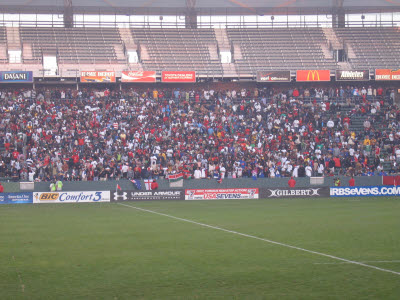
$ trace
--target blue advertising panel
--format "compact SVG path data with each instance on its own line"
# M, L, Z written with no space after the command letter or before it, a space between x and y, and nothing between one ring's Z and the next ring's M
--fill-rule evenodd
M400 195L400 186L367 186L361 187L330 187L330 197L346 197L379 196L395 196Z
M33 72L31 71L0 71L0 83L32 83L33 81Z
M0 196L0 204L18 204L29 203L33 203L33 193L31 192L24 192L22 193L1 193Z

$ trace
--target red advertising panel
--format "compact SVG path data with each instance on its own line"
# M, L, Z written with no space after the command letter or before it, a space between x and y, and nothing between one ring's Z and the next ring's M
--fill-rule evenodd
M237 189L195 189L185 190L185 200L206 200L239 199L259 199L259 188L239 188Z
M312 82L323 81L330 81L330 70L297 70L296 77L296 81L308 81Z
M148 83L156 82L156 72L154 71L123 71L122 74L121 81L124 82L150 82Z
M81 71L81 75L80 82L91 83L99 83L116 82L115 72L113 71Z
M196 82L196 72L194 71L163 71L162 74L162 82Z
M400 69L376 69L375 72L375 80L386 80L390 81L395 80L400 80Z

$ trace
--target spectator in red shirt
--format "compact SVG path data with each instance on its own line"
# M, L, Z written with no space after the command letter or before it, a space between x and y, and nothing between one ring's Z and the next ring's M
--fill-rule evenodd
M355 178L354 180L353 175L349 181L349 186L355 186Z
M158 189L158 182L157 184L156 180L153 180L152 184L151 182L151 190L155 190Z
M296 184L296 182L293 178L292 176L291 178L288 182L288 184L290 188L294 188Z
M3 193L4 192L4 188L0 182L0 193Z

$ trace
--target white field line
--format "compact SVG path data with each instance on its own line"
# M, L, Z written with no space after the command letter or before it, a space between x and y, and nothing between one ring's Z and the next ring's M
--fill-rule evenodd
M315 251L310 250L295 246L271 240L266 239L251 235L231 230L226 229L219 227L197 222L187 219L177 217L159 212L137 207L120 203L116 203L120 205L141 211L163 216L181 221L190 223L209 228L226 232L234 234L241 236L258 240L285 247L317 255L327 257L332 259L341 261L346 263L353 264L377 270L383 272L395 274L400 276L400 272L392 271L394 270L386 269L382 268L360 262L350 260L331 255Z
M21 291L24 292L25 290L25 285L23 284L21 274L17 267L16 268L16 269L19 280L21 288ZM15 264L16 262L15 258L13 255L12 258L14 262Z
M360 263L400 263L400 260L376 260L374 261L363 261ZM349 262L337 262L329 263L325 263L321 262L323 263L315 263L313 264L323 265L327 265L342 264L346 264Z

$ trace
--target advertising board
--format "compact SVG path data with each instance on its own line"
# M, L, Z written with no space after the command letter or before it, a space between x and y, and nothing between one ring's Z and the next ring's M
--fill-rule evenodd
M291 80L290 71L258 71L257 74L257 82L290 82Z
M162 82L172 82L170 83L177 82L196 82L196 72L194 71L163 71L162 74Z
M329 197L329 188L325 187L321 187L319 188L287 188L265 189L261 189L260 194L261 198L291 198L295 197L298 198L325 197Z
M400 80L400 69L376 69L375 72L375 80L379 81L382 80L393 81Z
M400 195L400 186L367 186L363 187L330 187L330 197L348 197L383 196L395 196Z
M330 81L330 70L297 70L296 75L296 81L311 82L326 81Z
M89 202L110 202L110 191L85 191L81 192L33 192L33 203L66 203Z
M0 74L0 83L32 83L33 81L33 72L31 71L1 71Z
M0 196L0 204L16 204L33 203L33 193L31 192L26 192L22 193L1 193Z
M115 72L113 71L81 71L81 73L80 82L85 83L111 83L116 82Z
M156 72L154 71L122 71L121 83L122 82L147 82L151 83L152 82L156 82Z
M369 81L369 70L336 70L336 81Z
M146 191L134 190L132 191L116 191L111 194L111 202L118 201L140 201L161 200L185 200L185 190L160 190Z
M259 199L259 188L238 188L236 189L191 189L185 190L185 200L212 200L233 199Z

